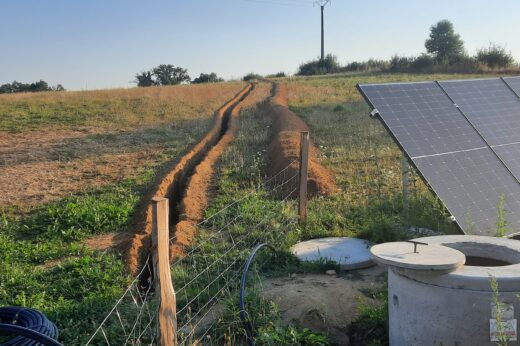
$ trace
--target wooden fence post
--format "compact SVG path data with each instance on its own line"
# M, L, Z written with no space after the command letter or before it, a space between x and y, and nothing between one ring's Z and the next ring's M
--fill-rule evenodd
M152 232L152 243L155 291L159 300L158 323L158 340L160 346L173 346L177 345L177 335L176 330L177 326L176 311L176 299L171 276L169 258L169 206L168 199L164 198L154 197L152 200L153 225Z
M307 191L308 171L309 149L309 132L308 131L304 132L301 132L300 143L300 152L299 175L299 209L298 207L300 221L305 221L307 216Z

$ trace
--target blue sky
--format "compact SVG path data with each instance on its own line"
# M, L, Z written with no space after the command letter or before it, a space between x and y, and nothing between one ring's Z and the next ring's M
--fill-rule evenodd
M268 73L283 71L294 73L300 63L318 57L320 49L319 8L313 7L311 0L51 0L0 0L0 84L16 80L26 82L43 79L52 84L60 83L69 89L89 89L131 86L135 73L163 63L169 63L187 68L193 78L201 72L216 72L225 78L238 78L249 72ZM493 41L505 45L520 60L519 20L520 0L501 0L494 2L479 0L362 0L334 0L326 9L326 52L335 54L341 63L372 58L389 58L394 54L417 55L424 50L424 43L431 25L441 19L450 19L466 43L469 54Z

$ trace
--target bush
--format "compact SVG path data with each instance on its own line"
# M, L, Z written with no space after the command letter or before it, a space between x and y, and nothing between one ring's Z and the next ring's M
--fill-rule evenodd
M414 72L429 73L433 71L435 64L434 58L427 54L423 54L411 61L411 68Z
M446 61L440 62L436 61L434 57L425 53L417 57L411 57L395 56L390 60L388 72L413 73L472 73L479 72L481 69L479 65L475 59L466 55L453 56L450 61Z
M413 60L413 58L403 57L396 55L391 58L390 62L389 71L394 72L406 72L410 70Z
M374 243L381 243L397 241L401 240L406 238L402 231L400 230L400 226L393 220L389 218L382 217L371 220L368 220L363 230L359 233L359 237L370 241Z
M311 75L319 75L335 73L341 72L342 69L338 62L336 57L330 54L323 59L317 59L300 65L297 75L302 75L306 76Z
M343 69L347 72L360 72L381 71L389 69L389 62L384 60L369 59L368 61L360 62L352 62L346 65Z
M252 73L249 73L242 78L243 81L250 81L255 79L259 79L263 77L262 76L258 74L254 73L250 72Z
M508 67L514 63L514 59L509 51L508 53L505 47L499 45L494 43L490 43L488 48L483 48L477 51L476 59L479 63L483 64L492 69L499 68L504 68Z
M471 57L467 55L463 55L453 58L451 64L446 64L442 66L443 68L436 72L459 73L473 73L478 72L482 70L475 58Z
M279 72L277 73L268 75L267 77L270 78L283 78L287 76L285 72Z
M209 74L203 73L201 73L199 77L195 78L192 82L192 83L197 84L208 83L212 83L223 82L224 80L216 75L217 74L213 72Z

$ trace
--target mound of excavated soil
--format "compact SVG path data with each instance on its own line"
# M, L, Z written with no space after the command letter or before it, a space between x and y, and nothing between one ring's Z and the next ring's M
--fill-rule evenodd
M307 124L293 112L289 110L287 100L287 92L285 86L277 84L273 88L272 95L266 106L268 112L272 119L273 123L272 129L273 133L273 137L268 150L269 164L269 173L273 176L285 168L292 162L299 158L300 144L300 133L304 131L309 131ZM329 195L337 191L333 174L327 169L318 163L318 151L315 146L311 143L309 150L308 185L308 194L310 197L320 195ZM288 176L292 176L298 172L299 168L298 162L294 162L289 168L289 172Z

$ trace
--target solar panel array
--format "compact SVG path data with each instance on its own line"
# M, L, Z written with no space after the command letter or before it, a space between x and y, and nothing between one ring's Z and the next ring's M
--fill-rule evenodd
M358 85L359 89L371 106L377 110L383 123L432 189L443 202L464 232L481 235L496 235L496 225L498 220L500 199L504 198L509 235L520 234L520 97L520 77L434 82Z

